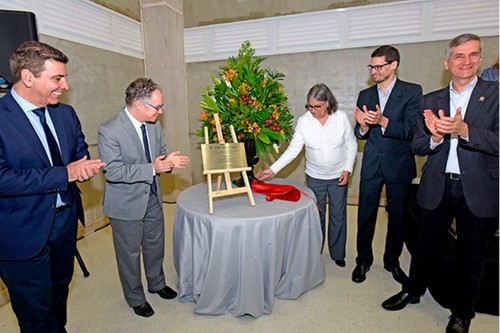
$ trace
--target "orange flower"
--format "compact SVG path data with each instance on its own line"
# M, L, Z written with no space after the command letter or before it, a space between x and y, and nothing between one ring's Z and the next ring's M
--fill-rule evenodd
M232 68L230 68L224 72L224 74L226 81L232 81L233 78L238 77L238 75L236 71Z
M273 118L277 120L279 119L280 114L278 110L276 109L278 108L275 108L272 113Z
M239 92L242 94L247 94L248 91L250 87L249 87L247 83L243 82L240 86L239 88Z

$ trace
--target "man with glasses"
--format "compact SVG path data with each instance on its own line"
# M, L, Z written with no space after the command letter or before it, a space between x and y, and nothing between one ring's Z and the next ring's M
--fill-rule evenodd
M363 282L374 260L372 246L382 188L385 184L387 203L388 220L385 247L383 258L384 268L389 271L397 282L402 283L408 278L400 266L399 259L402 252L404 241L404 221L411 181L416 175L416 168L414 156L411 150L411 143L414 133L417 115L420 110L420 100L422 96L421 85L405 82L396 77L396 71L400 63L400 55L397 49L389 45L384 45L373 51L368 67L375 85L360 92L354 112L357 122L355 129L355 134L359 140L366 140L362 161L358 210L357 250L356 266L352 274L352 280L357 283Z
M141 278L141 249L143 259L148 291L156 294L165 299L174 299L178 294L166 284L163 268L164 248L164 223L160 182L159 174L171 171L174 167L183 169L189 162L188 157L181 156L179 151L169 153L165 144L161 126L157 118L162 114L163 94L159 86L150 79L140 78L131 83L126 90L125 97L126 107L116 116L106 121L99 127L98 136L100 158L107 163L104 173L106 178L103 211L109 217L112 229L119 274L126 301L138 316L149 317L155 312L146 300Z

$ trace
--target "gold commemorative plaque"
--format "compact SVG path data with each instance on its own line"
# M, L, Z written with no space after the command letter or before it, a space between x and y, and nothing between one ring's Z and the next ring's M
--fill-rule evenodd
M218 143L212 144L201 144L202 160L203 160L204 170L227 170L247 167L245 149L243 143L226 143L222 144Z

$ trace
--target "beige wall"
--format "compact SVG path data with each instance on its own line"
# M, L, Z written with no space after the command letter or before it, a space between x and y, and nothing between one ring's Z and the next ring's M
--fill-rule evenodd
M140 8L140 0L90 0L93 2L114 11L131 18L137 21L141 21Z
M391 2L397 0L332 0L334 1L323 0L262 0L184 0L184 10L185 16L184 23L186 28L213 24L224 23L269 17L280 16L301 13L333 9Z
M310 0L306 1L302 0L224 0L175 0L183 3L184 22L185 28L221 23L233 22L245 20L294 14L349 7L391 2L399 0ZM91 0L91 1L127 16L138 21L141 21L141 7L140 0ZM155 3L161 5L172 1L157 1L143 0L143 3Z

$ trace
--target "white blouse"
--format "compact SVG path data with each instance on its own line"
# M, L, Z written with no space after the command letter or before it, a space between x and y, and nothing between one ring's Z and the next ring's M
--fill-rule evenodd
M305 144L306 156L305 154L306 166L305 173L313 178L326 180L339 178L343 170L348 171L352 174L353 168L357 153L357 144L352 125L347 115L342 111L337 111L330 115L323 126L319 120L313 117L311 113L308 111L299 118L291 141L287 149L276 162L271 165L270 169L276 174L283 168L296 158Z

